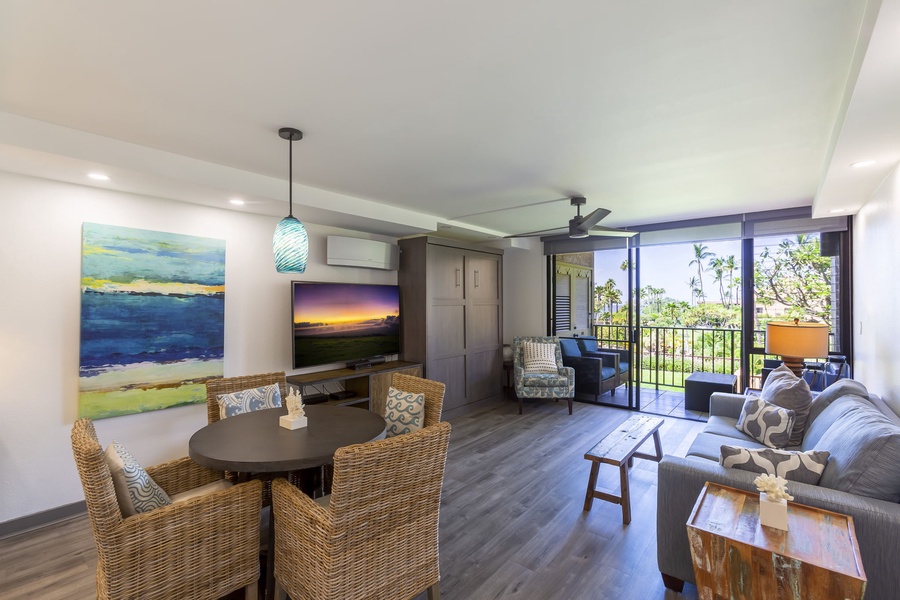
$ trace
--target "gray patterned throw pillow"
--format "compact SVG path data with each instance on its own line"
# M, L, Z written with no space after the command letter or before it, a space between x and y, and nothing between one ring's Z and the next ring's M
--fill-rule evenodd
M763 385L760 396L764 401L786 409L793 410L795 414L795 422L791 433L790 446L801 445L804 435L808 416L812 402L812 395L806 380L796 377L786 365L783 364L771 372Z
M817 485L824 470L829 457L829 451L810 451L804 452L773 449L751 449L726 445L722 445L719 463L725 467L738 469L756 473L765 473L782 477L787 480L810 484Z
M740 417L735 427L742 432L771 448L782 448L789 445L795 414L792 410L784 409L764 401L757 397L752 397L745 400Z
M117 441L113 441L106 450L105 456L112 477L117 499L123 516L127 517L172 504L172 500L164 490L156 483L124 446Z

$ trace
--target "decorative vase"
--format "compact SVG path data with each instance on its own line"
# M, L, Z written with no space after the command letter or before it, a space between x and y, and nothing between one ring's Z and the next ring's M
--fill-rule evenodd
M770 500L767 493L764 492L760 494L759 504L760 508L760 521L761 525L787 531L788 527L787 512L787 500L783 499L776 501Z
M510 345L504 344L502 349L502 356L503 360L507 362L512 361L513 357L513 351Z

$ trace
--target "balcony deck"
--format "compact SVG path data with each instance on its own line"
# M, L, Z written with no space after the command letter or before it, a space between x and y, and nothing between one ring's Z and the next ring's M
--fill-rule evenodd
M684 393L680 390L657 390L652 387L642 387L640 391L640 403L641 411L645 413L662 415L698 421L707 421L709 413L689 410L684 409ZM625 392L619 392L623 397Z

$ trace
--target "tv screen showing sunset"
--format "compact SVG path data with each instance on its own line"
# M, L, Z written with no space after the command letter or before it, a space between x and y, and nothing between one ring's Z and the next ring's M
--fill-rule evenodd
M399 287L394 285L381 285L293 282L293 316L294 368L346 361L379 355L400 353L399 325Z

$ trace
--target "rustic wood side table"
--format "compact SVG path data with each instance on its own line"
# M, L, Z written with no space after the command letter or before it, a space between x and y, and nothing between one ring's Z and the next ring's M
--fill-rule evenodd
M799 600L804 599L827 600L857 600L862 598L866 585L866 578L860 558L852 517L792 502L788 502L788 532L761 526L759 522L759 494L706 482L687 523L687 527L699 599L704 600L733 599Z

